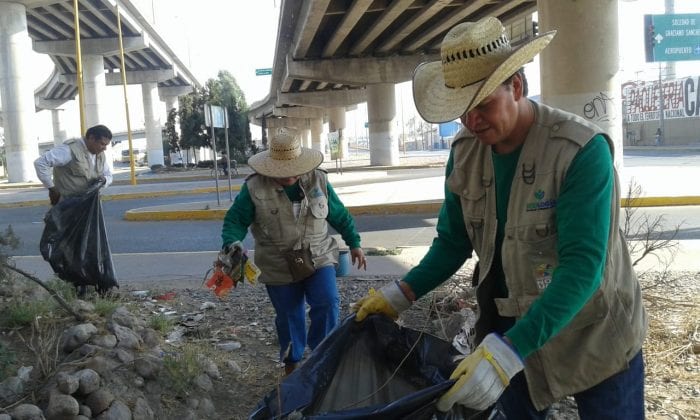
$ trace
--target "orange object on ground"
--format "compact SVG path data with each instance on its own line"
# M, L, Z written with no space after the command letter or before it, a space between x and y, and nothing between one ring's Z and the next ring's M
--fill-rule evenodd
M231 289L236 287L236 283L218 267L214 271L211 277L206 281L205 286L210 289L212 289L217 297L224 297L229 293Z

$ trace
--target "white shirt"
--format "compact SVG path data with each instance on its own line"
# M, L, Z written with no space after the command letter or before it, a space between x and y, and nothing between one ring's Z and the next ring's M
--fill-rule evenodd
M50 188L54 187L52 168L56 166L64 166L71 162L72 158L72 154L68 145L64 143L48 151L34 161L34 165L38 178L46 188ZM112 160L109 152L105 149L105 163L102 176L106 179L105 187L109 186L113 181L112 166ZM91 165L96 165L96 155L88 152L88 159ZM79 141L85 145L84 139L80 138Z

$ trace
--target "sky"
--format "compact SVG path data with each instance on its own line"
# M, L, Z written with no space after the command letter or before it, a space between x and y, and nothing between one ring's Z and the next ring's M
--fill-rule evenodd
M255 69L272 67L281 0L131 0L195 76L200 83L215 77L220 70L227 70L234 76L245 95L248 104L261 100L269 93L271 76L255 76ZM664 14L665 0L619 0L620 30L620 81L637 79L653 80L658 78L659 66L655 63L645 63L643 44L643 14ZM110 114L112 131L123 131L126 127L122 87L108 87L108 101L117 111ZM141 102L141 89L137 86L129 86L128 91L129 111L132 129L143 127L143 112ZM406 119L415 114L409 82L397 86L397 104L403 99L404 106L397 110L397 116ZM34 74L33 86L39 86L52 71L52 63L45 57L34 53L30 68L41 69ZM77 112L77 100L65 104L66 127L70 137L79 134L79 118ZM51 139L51 126L50 111L38 112L37 137L43 142ZM357 111L348 113L348 130L363 130L367 107L360 105ZM675 77L700 75L700 61L676 63ZM675 13L700 13L700 0L675 0ZM532 95L539 94L539 80L536 60L527 70ZM254 138L260 135L257 126L251 126Z

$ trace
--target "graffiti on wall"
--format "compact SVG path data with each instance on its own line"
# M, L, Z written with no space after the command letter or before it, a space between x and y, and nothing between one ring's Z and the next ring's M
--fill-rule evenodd
M583 108L583 116L588 119L597 122L609 122L615 120L616 118L614 99L602 92L599 92L593 99L585 104Z
M623 122L628 123L659 120L661 97L663 96L664 119L700 117L700 75L678 79L665 80L660 83L656 81L649 82L641 81L632 81L622 84L622 98Z

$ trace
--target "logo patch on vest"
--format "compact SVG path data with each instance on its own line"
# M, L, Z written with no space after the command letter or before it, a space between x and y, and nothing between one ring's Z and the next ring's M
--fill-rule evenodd
M539 188L533 195L537 201L526 203L526 211L532 211L543 210L552 208L556 207L557 201L556 199L545 199L545 192Z
M553 273L555 267L552 265L547 263L543 263L536 266L534 271L536 283L539 290L544 290L550 283L552 279Z
M321 197L324 195L320 188L318 187L314 187L310 193L310 197L312 198L316 198Z

